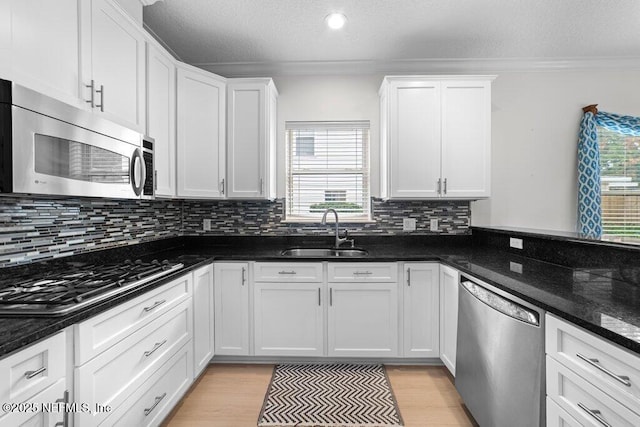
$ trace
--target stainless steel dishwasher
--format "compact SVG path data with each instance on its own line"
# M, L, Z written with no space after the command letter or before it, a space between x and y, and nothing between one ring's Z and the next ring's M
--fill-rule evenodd
M455 385L470 412L481 427L536 427L545 426L544 311L481 281L461 276L459 294L458 328Z

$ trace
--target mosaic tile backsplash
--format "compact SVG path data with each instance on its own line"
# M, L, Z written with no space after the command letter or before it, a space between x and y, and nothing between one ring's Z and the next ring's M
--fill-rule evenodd
M152 240L181 235L181 201L148 201L93 199L41 199L0 197L0 267L46 259L71 255L84 252L140 243Z
M278 235L331 234L334 228L317 223L284 223L284 198L273 201L183 201L183 235ZM351 223L340 221L342 227L347 227L351 235L368 234L384 235L407 234L403 230L403 217L415 218L417 225L416 230L410 234L432 235L451 234L469 234L470 214L470 205L468 201L384 201L380 199L372 198L373 223ZM439 220L439 228L437 232L429 231L429 221L432 217ZM203 232L203 221L206 217L212 220L212 231Z
M284 223L284 198L273 201L219 201L167 200L142 201L74 198L57 199L2 196L0 200L0 267L8 266L109 248L146 242L169 237L204 235L331 235L333 228L316 223ZM469 234L470 206L468 201L386 201L372 198L373 223L340 223L354 235L374 234L379 235L408 234L402 231L402 218L408 217L417 219L417 231L410 233L422 235ZM429 232L430 218L439 218L439 232ZM204 218L212 219L212 231L203 232Z

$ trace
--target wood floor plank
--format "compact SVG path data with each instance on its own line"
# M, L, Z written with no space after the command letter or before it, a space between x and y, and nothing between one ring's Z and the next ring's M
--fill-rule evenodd
M247 365L215 364L209 366L203 375L164 422L162 427L255 427L273 371L273 365ZM406 427L449 426L477 426L466 411L449 375L445 367L429 366L387 366L387 373Z

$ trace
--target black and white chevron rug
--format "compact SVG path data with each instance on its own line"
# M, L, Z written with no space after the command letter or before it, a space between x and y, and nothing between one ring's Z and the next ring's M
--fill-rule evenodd
M383 365L335 364L282 364L275 367L271 382L258 421L258 427L282 427L286 426L309 427L376 427L403 426L402 419Z

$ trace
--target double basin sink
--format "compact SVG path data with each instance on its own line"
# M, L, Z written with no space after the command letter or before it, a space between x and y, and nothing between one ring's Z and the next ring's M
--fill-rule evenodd
M369 254L366 250L357 248L290 248L282 251L280 255L287 257L321 258L348 257L354 258L355 257L365 257Z

